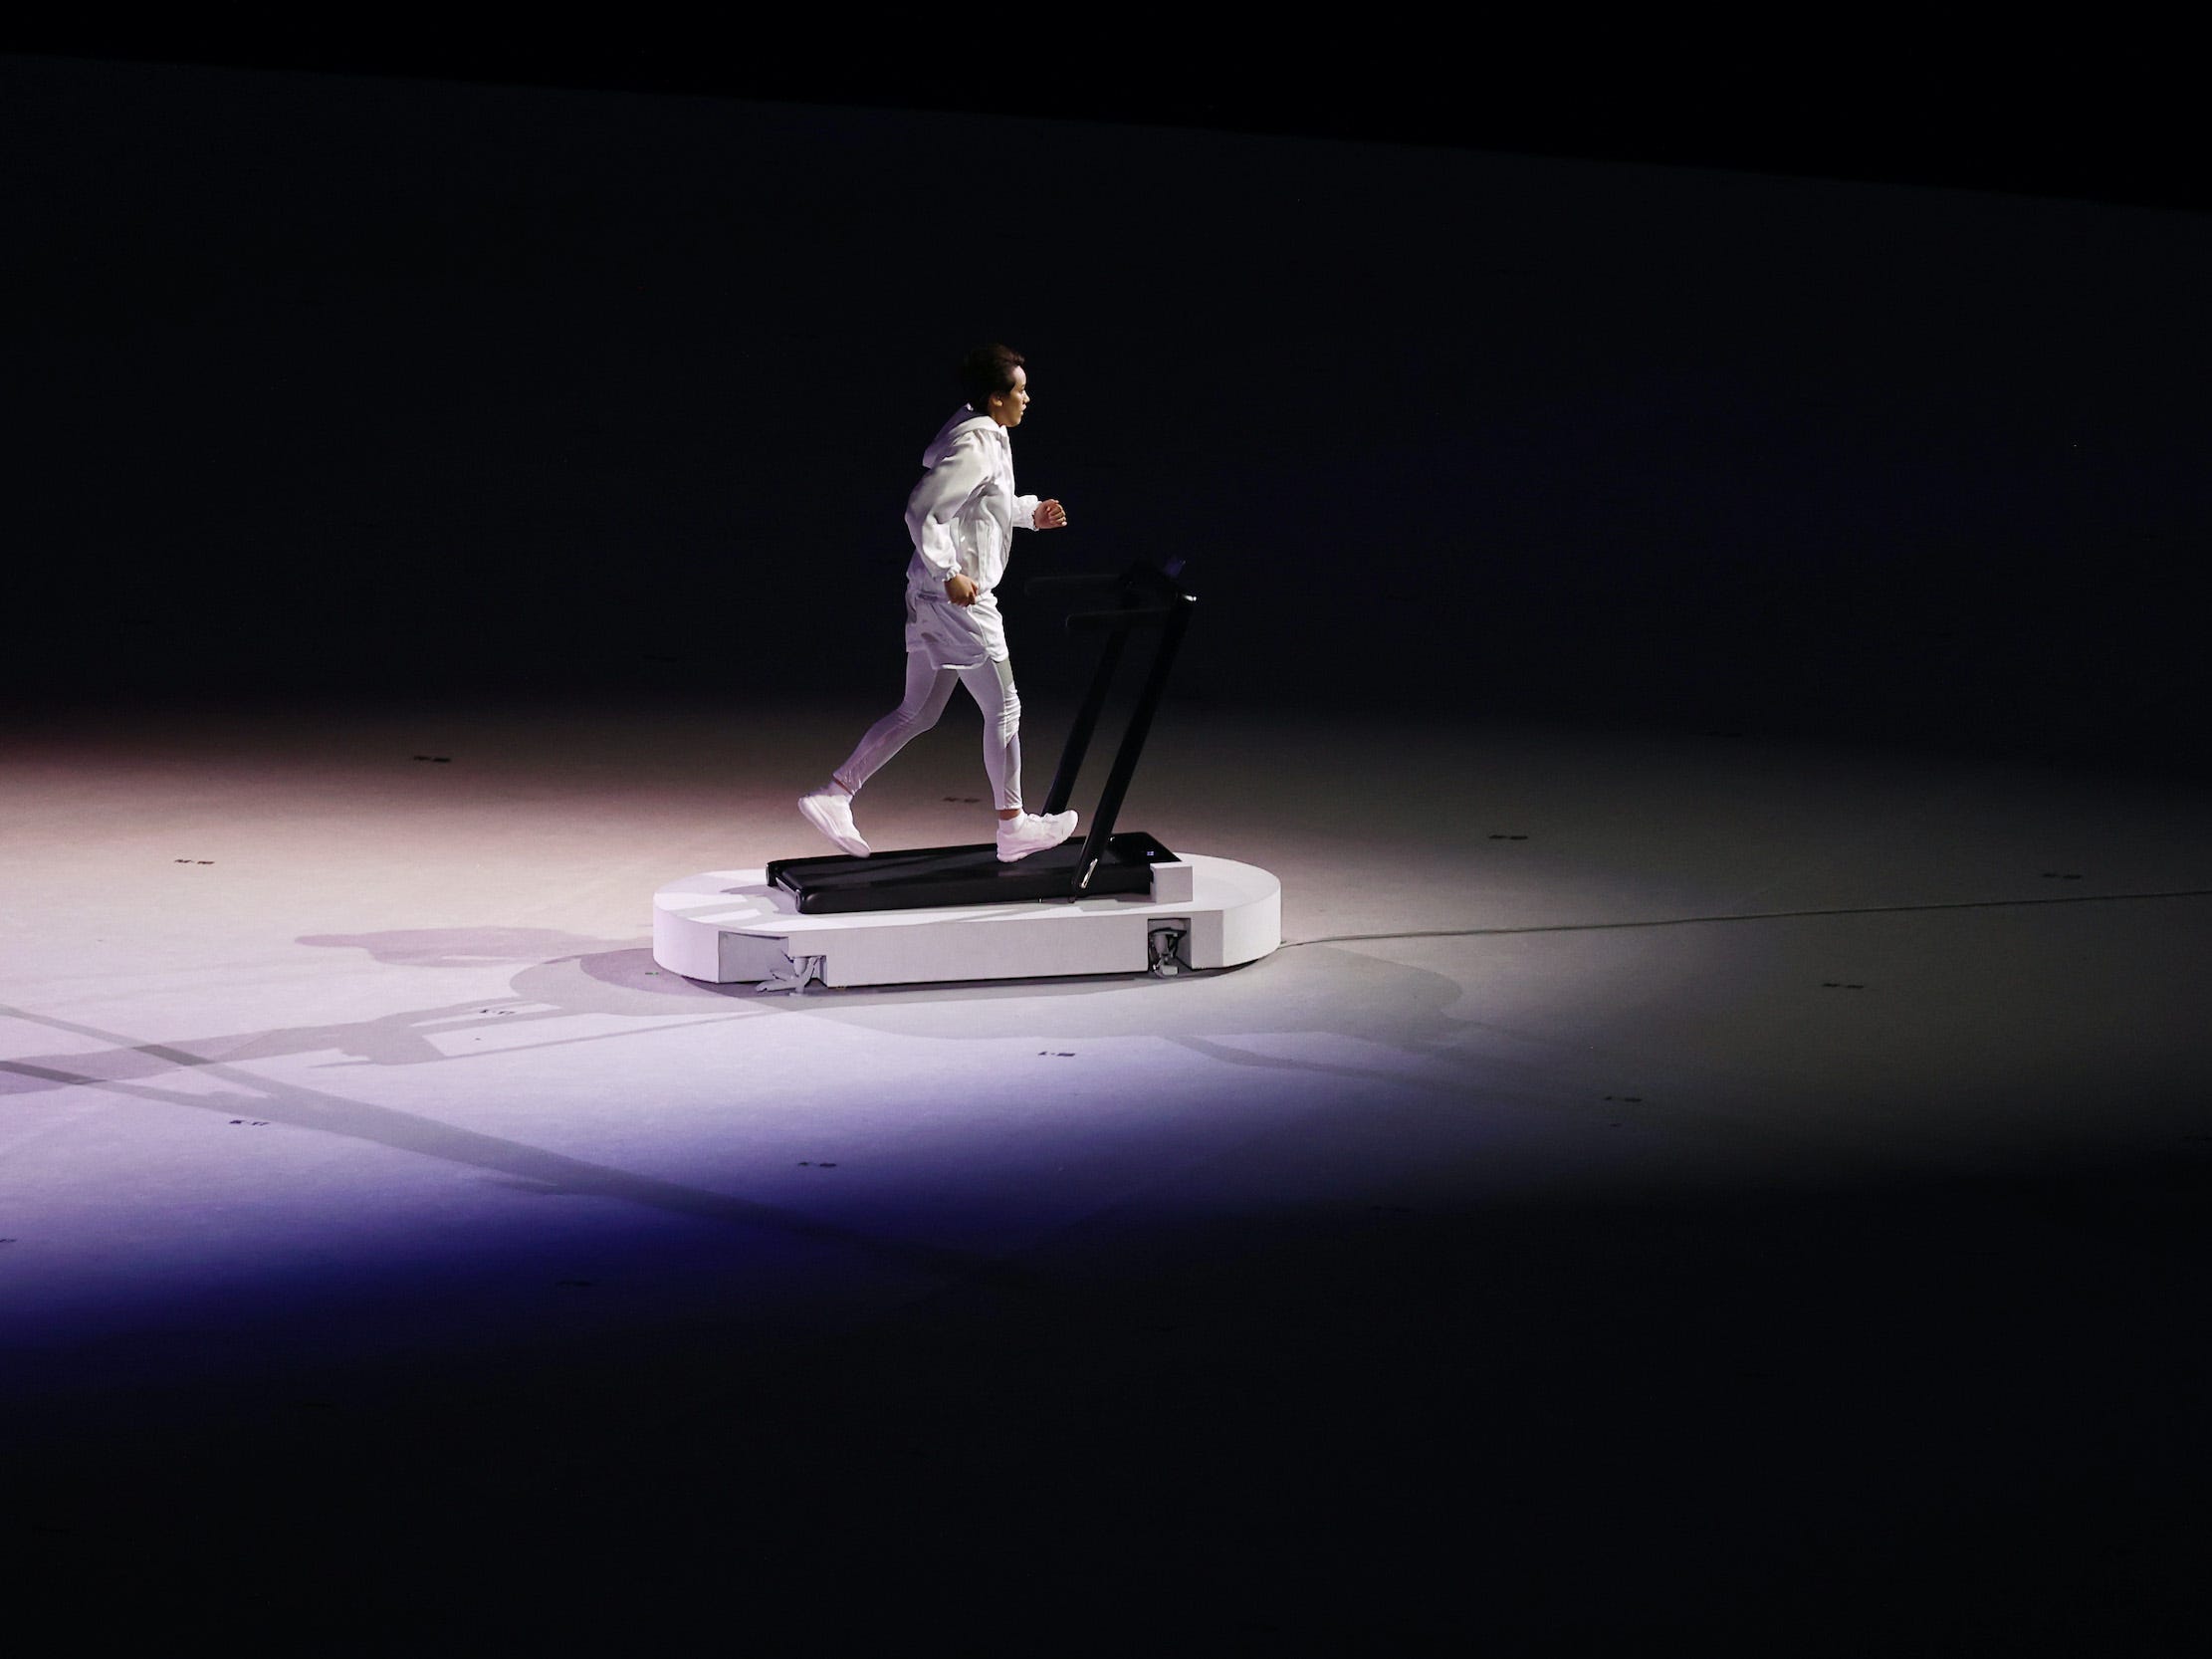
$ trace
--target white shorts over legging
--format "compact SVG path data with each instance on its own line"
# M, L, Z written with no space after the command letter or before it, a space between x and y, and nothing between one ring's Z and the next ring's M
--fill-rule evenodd
M856 795L871 776L914 737L934 727L949 702L956 682L965 685L981 709L984 722L983 745L986 768L999 811L1018 811L1021 807L1019 728L1020 704L1008 660L988 658L963 667L938 667L928 650L910 650L907 655L905 694L898 708L875 723L864 735L850 757L833 773L833 782L849 795Z

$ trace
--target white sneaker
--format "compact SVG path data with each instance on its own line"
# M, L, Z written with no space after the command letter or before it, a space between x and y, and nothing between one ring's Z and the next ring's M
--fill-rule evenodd
M871 849L856 829L851 810L850 797L824 787L799 798L796 805L808 823L852 856L868 857Z
M1078 815L1073 810L1045 817L1025 813L1013 819L1000 821L996 833L997 857L999 861L1010 862L1061 843L1068 838L1076 827Z

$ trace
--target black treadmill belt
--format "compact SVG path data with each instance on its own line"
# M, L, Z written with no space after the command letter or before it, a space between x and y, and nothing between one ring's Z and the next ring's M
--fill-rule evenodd
M994 843L887 851L863 858L835 855L771 862L766 873L772 883L793 893L801 914L826 914L920 907L984 905L1076 897L1075 874L1083 848L1080 842L1066 842L1010 863L998 861ZM1082 896L1150 892L1152 864L1175 856L1150 834L1137 831L1115 834Z

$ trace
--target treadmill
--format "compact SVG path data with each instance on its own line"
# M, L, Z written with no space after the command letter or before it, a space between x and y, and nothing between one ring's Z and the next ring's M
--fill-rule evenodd
M1025 583L1025 594L1112 591L1113 605L1067 616L1068 632L1104 634L1099 662L1069 734L1041 816L1064 812L1132 635L1154 634L1154 652L1086 835L1008 863L997 860L995 843L881 851L864 858L840 854L773 861L766 867L769 882L792 895L797 912L810 915L997 904L1152 892L1154 864L1176 862L1176 855L1151 834L1114 829L1196 601L1176 583L1183 561L1162 567L1140 560L1120 573L1044 576Z

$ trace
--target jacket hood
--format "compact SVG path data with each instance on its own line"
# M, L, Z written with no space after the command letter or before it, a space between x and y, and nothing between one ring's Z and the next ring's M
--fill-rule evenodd
M1003 429L988 414L980 413L964 404L947 420L925 451L922 460L923 468L933 468L947 456L959 436L965 431L980 427L1002 433Z

